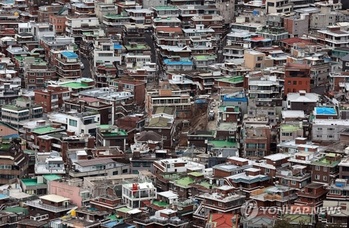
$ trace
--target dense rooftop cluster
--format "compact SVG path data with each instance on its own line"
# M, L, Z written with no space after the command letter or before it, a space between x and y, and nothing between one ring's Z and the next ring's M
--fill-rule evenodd
M7 0L0 3L0 206L1 226L8 227L151 228L166 227L196 228L315 227L348 227L349 221L349 11L344 8L347 1L335 0L167 0L115 0L79 0L69 1Z

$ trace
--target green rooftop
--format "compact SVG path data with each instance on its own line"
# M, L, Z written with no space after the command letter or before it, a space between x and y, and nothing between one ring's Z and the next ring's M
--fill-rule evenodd
M75 81L71 82L61 83L59 84L63 87L67 87L73 89L84 89L93 87L93 85L88 85L89 82L91 82L91 80L82 80L80 81Z
M157 201L155 201L154 199L153 204L159 207L165 207L169 206L169 204L165 202Z
M100 133L104 134L102 135L108 137L121 136L126 136L129 134L124 130L115 128L114 129L112 125L99 125L99 127L102 132Z
M237 106L220 106L219 109L220 112L231 112L230 110L228 111L226 110L229 109L233 108L234 109L233 112L240 112L240 108Z
M117 212L127 213L128 212L132 210L133 209L130 209L126 207L124 207L116 209Z
M313 223L312 215L306 214L287 214L282 216L285 220L292 224L309 224Z
M214 185L212 185L208 182L206 181L204 181L200 183L201 186L206 188L207 189L208 189L212 186Z
M109 13L104 16L106 19L121 19L128 18L130 17L126 15L128 14L115 14Z
M21 207L7 207L3 210L7 212L12 212L17 214L21 214L28 215L29 213L27 208Z
M9 150L10 146L11 146L10 142L2 142L0 145L0 150L5 151Z
M215 79L216 81L221 82L232 84L242 83L244 79L244 77L242 76L234 76L230 77L226 77Z
M290 124L288 125L284 124L286 125L281 125L280 128L282 132L294 132L298 130L299 130L303 129L298 125L290 125Z
M34 64L41 63L39 64L45 63L43 64L48 64L40 58L38 58L31 56L15 56L15 59L20 62L24 61L26 58L34 58Z
M33 133L41 135L45 134L54 133L52 132L57 132L57 131L62 129L58 129L51 126L42 126L44 127L39 127L32 130Z
M194 56L193 58L198 61L205 61L214 60L218 57L215 55L197 55L199 56Z
M332 154L328 154L324 157L323 157L316 161L312 162L313 165L323 166L330 167L336 167L340 162L340 160L334 161L327 158L333 157L330 155Z
M6 109L16 111L26 110L27 109L29 113L29 111L27 107L21 107L14 105L4 105L3 104L2 109Z
M180 179L179 179L176 181L175 182L176 184L182 187L189 187L190 184L194 183L194 179L190 177L185 177Z
M177 174L164 174L162 177L165 179L170 180L174 180L179 178L181 176Z
M23 179L21 180L25 186L29 187L31 186L35 186L40 185L45 183L38 183L36 178L32 179L31 178L29 179Z
M43 175L44 178L49 181L53 181L62 179L62 177L58 175L54 174L46 174L48 175Z
M155 118L151 118L149 122L148 127L160 127L158 128L164 127L168 127L169 123L169 119L162 117L153 117Z
M208 143L209 144L213 145L214 148L237 148L237 143L233 141L223 140L209 140Z
M127 50L150 50L150 47L148 45L144 44L139 44L135 43L134 45L124 45Z
M165 10L178 10L178 8L174 6L157 6L153 7L153 8L158 11Z
M198 172L192 172L190 173L187 174L191 176L198 177L202 176L205 174Z

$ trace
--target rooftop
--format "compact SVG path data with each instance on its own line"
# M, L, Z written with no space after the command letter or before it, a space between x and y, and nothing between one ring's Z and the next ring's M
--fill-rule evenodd
M337 111L336 111L335 107L315 107L314 112L315 115L337 115Z
M78 58L78 55L77 54L73 52L64 51L60 53L66 58L69 59L74 59Z
M311 163L314 165L329 167L336 167L340 162L340 160L334 160L330 159L327 156L323 157Z
M209 139L208 144L213 145L214 148L235 148L237 147L237 143L233 141L223 140L210 140Z
M179 179L175 181L175 184L185 188L194 183L194 179L190 177L186 177Z
M32 132L36 134L42 135L52 133L59 131L63 131L65 129L60 128L56 128L51 126L41 126L43 127L38 127L33 129Z

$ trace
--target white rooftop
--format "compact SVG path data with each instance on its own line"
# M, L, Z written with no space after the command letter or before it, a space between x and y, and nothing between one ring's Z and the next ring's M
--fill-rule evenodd
M285 118L305 118L305 114L303 110L285 110L287 111L282 111L282 117Z
M50 201L56 203L65 202L63 201L68 201L71 199L63 197L58 195L50 194L51 195L47 195L39 197L40 199Z
M165 197L169 199L176 199L178 198L178 194L177 194L172 191L164 191L166 192L162 192L156 193L159 195Z
M287 101L294 102L315 102L319 101L319 95L315 93L307 93L303 94L299 93L288 93L287 96Z
M268 159L274 161L276 161L284 159L289 157L291 156L287 154L277 153L278 154L274 154L266 156L263 158Z

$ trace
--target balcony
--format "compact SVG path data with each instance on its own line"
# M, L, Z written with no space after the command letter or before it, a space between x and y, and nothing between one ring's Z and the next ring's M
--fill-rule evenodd
M92 171L81 172L77 171L69 171L69 175L74 178L79 178L89 176L104 176L109 173L115 171L119 171L119 168L114 168L112 169L107 169Z
M30 207L32 207L43 210L48 211L55 213L59 213L61 212L68 211L76 207L76 205L71 205L71 204L59 207L54 206L45 204L44 205L40 199L37 200L29 201L28 200L25 204Z
M136 224L147 225L147 226L152 224L156 225L160 225L162 227L169 226L182 227L188 224L189 222L189 221L181 219L177 217L168 218L162 217L150 216L152 217L144 218L134 218L134 221Z

